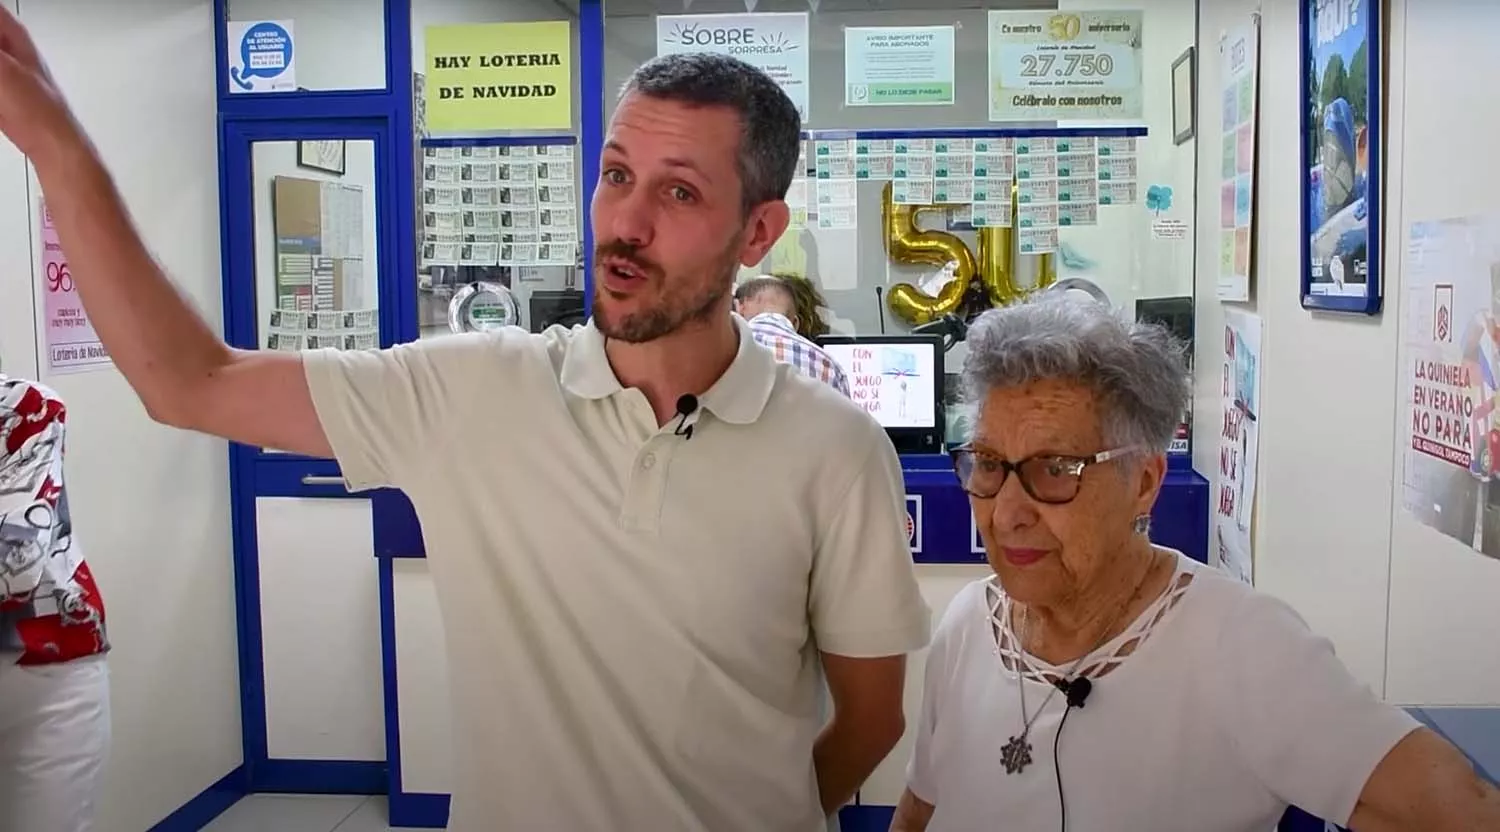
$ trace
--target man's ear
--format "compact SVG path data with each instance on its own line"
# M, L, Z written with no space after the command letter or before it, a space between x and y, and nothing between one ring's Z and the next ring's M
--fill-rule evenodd
M742 249L740 253L740 262L747 267L763 262L768 253L785 232L790 222L790 209L786 202L779 200L772 200L755 207L747 219Z

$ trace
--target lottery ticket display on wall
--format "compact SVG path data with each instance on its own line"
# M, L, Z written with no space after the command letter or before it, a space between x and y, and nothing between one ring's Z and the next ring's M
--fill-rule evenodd
M297 352L306 349L379 349L378 313L373 309L362 310L310 312L275 310L270 313L266 338L266 349Z
M421 215L423 234L421 265L424 269L434 266L547 266L576 267L581 253L580 242L575 147L565 145L424 147Z
M889 140L845 139L817 139L813 141L817 197L813 204L819 228L854 227L855 184L861 180L892 181L892 202L899 205L955 205L955 222L972 227L1017 228L1021 254L1044 254L1058 249L1060 227L1098 225L1100 206L1134 205L1139 202L1137 147L1134 137L1081 137L1057 138L909 138Z

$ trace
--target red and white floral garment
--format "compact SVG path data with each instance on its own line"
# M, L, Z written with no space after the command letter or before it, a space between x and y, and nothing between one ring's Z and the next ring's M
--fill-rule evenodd
M66 408L57 393L37 383L0 375L0 660L25 665L53 664L104 653L108 650L103 599L73 537L63 473Z

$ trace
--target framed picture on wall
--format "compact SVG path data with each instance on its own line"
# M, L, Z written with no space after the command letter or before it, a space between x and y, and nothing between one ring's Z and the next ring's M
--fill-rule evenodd
M346 150L345 141L341 139L334 140L299 140L297 148L298 158L296 163L301 167L344 176L346 170L345 154Z
M1174 145L1180 145L1194 138L1196 131L1196 62L1195 47L1189 46L1186 51L1173 62L1170 73L1172 88L1172 110Z
M1382 310L1381 214L1383 139L1381 120L1383 96L1382 31L1385 0L1348 4L1330 4L1313 0L1300 0L1301 54L1300 84L1301 110L1301 302L1304 309L1374 315Z

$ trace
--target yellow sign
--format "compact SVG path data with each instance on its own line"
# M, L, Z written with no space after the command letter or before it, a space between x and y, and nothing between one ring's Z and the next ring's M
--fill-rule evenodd
M426 73L424 96L428 129L436 134L502 130L572 130L571 24L567 21L450 25L425 28Z

